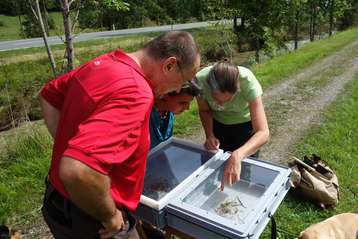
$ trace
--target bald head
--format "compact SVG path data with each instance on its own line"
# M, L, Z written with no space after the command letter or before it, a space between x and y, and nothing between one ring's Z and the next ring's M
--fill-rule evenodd
M171 31L163 34L152 40L145 45L144 48L148 55L156 60L166 59L170 57L174 57L177 59L177 63L181 69L185 70L193 67L199 53L199 49L192 36L190 33L182 31Z

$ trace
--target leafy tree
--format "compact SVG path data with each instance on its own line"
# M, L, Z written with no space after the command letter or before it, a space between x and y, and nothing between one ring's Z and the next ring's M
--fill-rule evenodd
M25 1L15 0L1 0L0 3L0 14L12 15L13 16L23 13L26 8L26 3Z
M1 0L0 3L0 14L10 15L15 16L26 13L28 9L27 0ZM46 5L48 10L53 11L58 11L59 9L56 3L56 1L52 0L40 0L39 3L42 7L42 5ZM31 3L35 4L35 0L31 0Z
M19 16L21 27L21 35L26 38L29 37L41 37L43 36L41 27L36 16L33 11L33 9L36 9L37 1L35 0L27 0L23 1L15 1L12 3L16 6L18 13L23 13L24 15L22 21L19 14ZM44 24L47 36L49 34L49 30L55 28L55 24L53 19L48 15L47 10L47 5L48 1L38 1L39 7L40 7L42 20Z
M331 36L337 17L339 17L343 16L344 12L348 9L350 8L350 4L345 0L327 0L322 3L323 10L324 9L327 16L328 14L329 24L329 36Z
M343 30L357 23L358 17L358 1L356 0L347 0L347 3L349 7L345 9L342 15L343 16L338 17L337 21L339 30Z
M207 60L212 60L216 61L224 58L228 58L232 59L234 52L238 49L234 49L234 45L236 35L234 33L227 23L226 19L230 19L234 14L234 10L231 8L229 6L225 0L213 1L215 0L208 0L205 5L202 5L203 9L206 13L207 18L220 20L212 26L215 26L217 36L213 36L208 39L207 46L204 53Z
M294 45L294 49L298 49L298 41L299 37L300 27L305 19L304 20L305 12L305 5L307 4L307 0L290 0L288 5L288 9L286 18L288 29L287 31L293 35Z
M150 25L167 24L172 22L172 20L168 14L165 8L160 6L160 1L154 0L147 0L143 1L139 0L131 0L127 2L131 5L129 7L129 11L123 13L121 19L119 19L117 23L120 28L140 27L143 26ZM172 3L169 0L168 3L164 3L164 5Z
M158 5L162 7L166 12L168 16L171 19L176 22L184 22L189 20L193 18L200 20L202 20L206 19L206 15L208 12L206 8L206 6L210 5L212 1L196 0L198 1L186 0L158 0Z
M310 18L309 25L309 35L311 43L313 40L314 42L315 36L317 33L318 35L318 30L317 32L319 22L323 19L323 16L325 12L323 10L323 2L320 0L308 0L307 3L307 10L309 13Z
M276 33L280 32L283 26L285 16L288 8L287 1L283 0L263 0L241 1L229 0L229 6L236 10L237 13L244 23L241 28L237 34L239 38L241 34L243 34L248 36L255 51L255 60L259 63L259 50L264 47L269 45L265 45L265 41L269 41L276 44L280 43L279 35Z
M81 12L79 16L79 21L80 27L85 28L89 27L90 28L96 27L105 28L109 30L113 28L118 20L122 17L122 13L129 10L129 3L122 0L84 0L82 5Z

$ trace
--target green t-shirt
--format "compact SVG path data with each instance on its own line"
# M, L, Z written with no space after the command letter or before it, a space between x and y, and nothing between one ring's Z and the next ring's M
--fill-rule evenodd
M222 108L218 106L212 98L210 88L206 80L212 67L213 66L209 66L202 69L196 75L197 80L198 78L199 83L203 90L203 98L207 101L210 108L213 113L213 118L219 122L225 124L235 124L247 122L251 120L248 102L252 101L263 94L262 88L260 84L252 72L248 69L244 67L238 66L239 71L239 75L240 89L234 96L231 101L225 103Z

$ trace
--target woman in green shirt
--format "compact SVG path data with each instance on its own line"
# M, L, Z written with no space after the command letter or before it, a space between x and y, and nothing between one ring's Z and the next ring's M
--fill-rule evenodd
M257 150L269 140L269 129L261 97L263 92L261 87L256 78L250 70L244 67L234 65L226 61L219 62L212 66L207 67L198 72L196 76L203 90L203 94L197 98L200 118L206 135L205 147L210 150L221 149L232 152L231 156L226 163L221 184L221 188L223 191L225 183L231 185L238 181L240 177L242 159L249 156L257 156Z

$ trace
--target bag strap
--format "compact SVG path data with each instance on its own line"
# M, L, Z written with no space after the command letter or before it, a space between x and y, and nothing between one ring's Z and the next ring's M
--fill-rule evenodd
M301 160L296 157L293 156L294 162L299 165L302 166L308 170L309 172L316 171L315 169Z
M277 226L274 216L270 214L269 216L271 221L271 239L277 239Z

